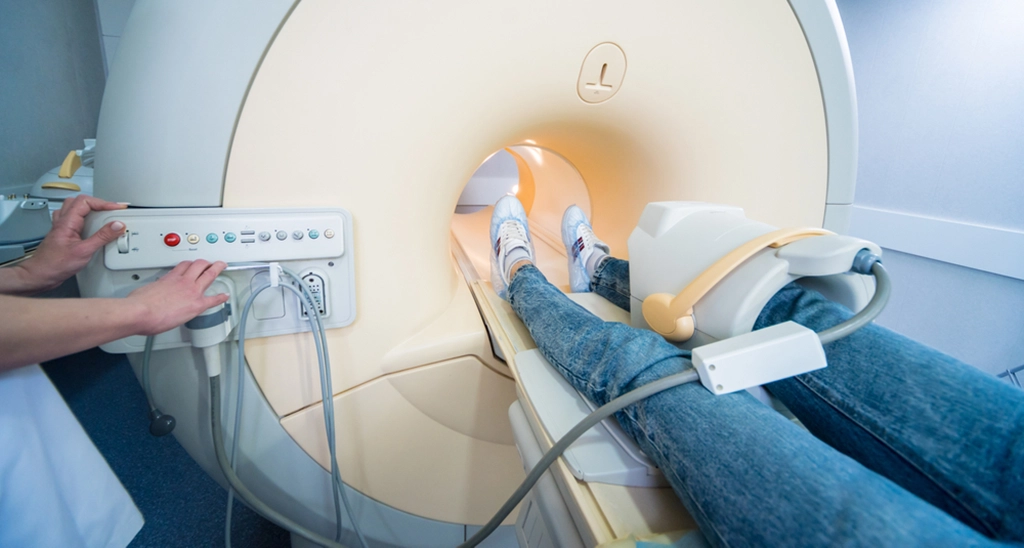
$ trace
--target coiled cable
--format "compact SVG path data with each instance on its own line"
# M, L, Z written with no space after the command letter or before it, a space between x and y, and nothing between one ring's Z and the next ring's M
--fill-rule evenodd
M848 336L871 322L880 314L887 304L891 293L891 279L887 271L880 261L875 261L868 267L876 282L875 292L867 305L851 318L837 325L819 332L818 336L822 346Z
M234 494L238 492L243 501L283 526L315 542L331 546L338 545L343 532L341 511L345 509L362 546L366 546L365 539L354 518L337 462L332 384L329 357L326 347L326 336L319 310L308 286L298 275L287 269L281 270L298 285L300 290L289 284L280 285L294 293L306 306L311 323L311 329L318 358L326 432L331 462L332 492L337 527L334 541L325 543L327 539L275 512L252 495L247 489L243 491L238 486L244 487L233 470L237 453L244 393L245 356L244 352L245 330L249 312L257 296L272 285L268 283L262 284L251 293L244 307L239 325L236 409L230 457L226 458L227 469L218 461L226 478L232 476L239 481L229 483L228 505L225 524L226 546L230 547L230 533ZM236 265L236 268L272 268L269 264ZM218 437L223 451L223 432L218 430L214 432L215 451ZM219 391L216 396L220 400Z

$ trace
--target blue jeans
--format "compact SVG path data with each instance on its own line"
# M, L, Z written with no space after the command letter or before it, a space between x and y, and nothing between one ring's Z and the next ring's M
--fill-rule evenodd
M825 346L828 368L771 384L768 389L792 410L810 432L801 428L744 392L716 397L697 383L679 386L632 405L616 415L621 425L659 466L712 545L989 545L1024 540L1024 393L943 354L873 324L848 337ZM689 355L652 332L600 320L567 298L532 265L518 270L509 288L509 302L527 326L544 356L578 389L599 405L656 379L691 368ZM818 331L844 321L851 312L793 283L776 294L761 313L755 329L790 319ZM628 310L628 263L612 258L598 268L591 289Z

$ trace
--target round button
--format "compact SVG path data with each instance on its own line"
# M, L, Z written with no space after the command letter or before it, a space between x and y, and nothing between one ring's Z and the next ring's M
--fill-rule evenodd
M331 229L326 229L324 232L324 236L329 239L334 237L335 236L335 232Z
M206 237L206 241L211 244L216 243L218 240L218 236L214 233L209 233Z
M229 232L224 235L224 238L225 242L229 243L233 243L236 239L236 235L232 232Z
M277 239L282 241L286 239L287 239L288 235L285 231L280 230L276 232L276 237Z
M262 241L268 241L271 239L271 235L268 231L264 231L259 233L259 239Z
M175 233L169 233L164 236L164 244L170 247L175 247L182 241L179 235Z
M195 244L199 242L200 238L198 234L189 234L187 237L187 241L191 244Z
M317 239L320 235L319 231L315 229L311 229L309 232L309 237L312 239Z
M292 234L293 239L297 240L301 240L304 236L304 233L300 230L294 230Z

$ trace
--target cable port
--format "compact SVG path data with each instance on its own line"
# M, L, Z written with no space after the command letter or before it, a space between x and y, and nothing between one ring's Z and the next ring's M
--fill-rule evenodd
M327 317L330 313L327 305L328 297L326 277L319 273L314 271L307 271L301 274L301 277L308 287L319 311L321 317ZM301 317L307 319L309 318L308 304L304 298L301 308Z

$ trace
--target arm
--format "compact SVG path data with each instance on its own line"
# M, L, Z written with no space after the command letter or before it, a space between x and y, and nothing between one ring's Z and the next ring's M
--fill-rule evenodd
M122 210L126 205L108 202L90 196L80 195L73 199L65 201L61 209L53 213L53 226L32 257L15 266L0 269L0 295L29 295L57 287L84 267L95 252L124 232L125 226L119 221L110 222L86 240L81 237L86 215L92 211ZM4 300L4 311L10 305Z
M205 291L226 266L223 262L211 263L200 260L181 263L154 283L138 289L124 299L37 299L0 295L0 304L5 320L0 323L0 371L59 357L132 335L154 335L173 328L228 299L228 295L204 296Z

